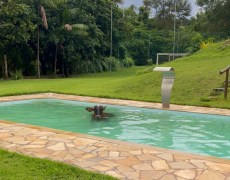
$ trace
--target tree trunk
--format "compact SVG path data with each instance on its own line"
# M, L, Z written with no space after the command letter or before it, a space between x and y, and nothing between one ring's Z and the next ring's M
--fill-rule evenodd
M4 55L4 79L8 79L8 70L7 61L7 57L8 56Z
M62 65L62 76L65 77L65 66L64 68L65 64L64 66L65 58L65 51L63 49L63 54L62 63L61 67Z
M62 63L62 76L65 77L65 71L64 64L64 60Z
M57 70L57 57L58 47L58 43L56 46L55 55L54 68L54 76L56 76Z
M66 77L69 77L69 72L68 63L67 61L66 70Z

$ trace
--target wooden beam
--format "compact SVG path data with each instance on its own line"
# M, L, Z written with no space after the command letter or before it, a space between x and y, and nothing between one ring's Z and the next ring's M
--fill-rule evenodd
M230 65L220 71L220 75L223 75L221 74L226 73L225 83L224 92L224 98L227 99L228 89L229 77Z
M229 73L229 69L227 69L226 72L226 76L225 85L224 98L227 99L228 87L228 83ZM230 67L230 66L229 65L229 67Z
M226 72L226 71L230 69L230 65L220 71L220 74L222 74Z

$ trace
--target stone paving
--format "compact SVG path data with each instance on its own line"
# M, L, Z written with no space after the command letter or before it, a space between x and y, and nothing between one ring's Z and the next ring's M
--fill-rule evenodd
M181 152L155 147L125 142L92 136L35 126L0 120L0 147L11 151L20 153L35 157L50 159L67 163L89 170L111 175L120 179L135 180L149 180L153 179L168 180L184 180L188 179L207 180L230 180L230 160ZM1 97L0 102L7 101L36 98L55 98L112 104L125 105L140 107L157 108L161 109L161 104L148 103L132 101L115 100L75 96L51 94L45 94L31 95L25 96ZM180 106L172 105L171 109L176 110L215 114L230 115L230 110L225 110L213 108L202 108L187 106Z

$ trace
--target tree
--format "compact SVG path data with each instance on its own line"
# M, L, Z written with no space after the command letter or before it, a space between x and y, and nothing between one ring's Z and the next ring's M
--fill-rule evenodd
M48 29L48 25L45 11L44 7L41 4L43 3L52 7L56 7L59 4L61 4L67 1L65 0L38 0L38 19L40 14L41 20L42 18L43 26L46 28L44 29ZM38 32L37 43L38 41L37 46L37 75L39 79L40 77L40 66L39 49L39 23L38 26Z
M214 7L218 4L222 4L222 5L226 3L228 1L226 0L196 0L196 4L201 7L206 11L208 11L214 8L216 8Z
M51 41L54 45L58 43L59 55L59 64L56 66L62 66L62 71L66 75L69 73L77 74L75 73L83 73L102 71L101 65L102 63L102 57L105 56L105 52L109 51L109 39L103 31L107 32L109 22L110 18L108 10L109 6L106 7L105 0L101 1L97 0L97 3L93 3L92 1L82 0L77 1L71 1L63 5L59 5L57 9L53 9L52 11L49 11L50 16L49 19L50 30L48 33L48 40L46 41ZM56 48L49 48L53 46L48 46L47 52L54 52ZM55 59L53 56L50 58ZM69 29L70 31L65 30ZM110 5L109 3L106 5ZM103 19L106 17L107 19Z
M114 4L112 3L121 3L124 1L122 0L112 0L111 7L111 31L110 38L111 36L110 43L110 55L111 57L113 55L112 51L113 53L113 8Z
M53 11L54 15L58 17L59 18L55 18L55 26L52 27L52 31L50 33L51 41L54 42L55 46L54 66L54 75L56 75L57 71L57 64L58 50L58 46L62 48L63 49L64 48L65 40L65 36L67 35L64 31L70 32L74 34L75 35L86 36L88 35L87 31L88 27L84 24L71 24L72 20L73 19L77 18L76 16L78 9L74 8L72 8L70 9L64 1L63 3L59 3L55 9Z
M191 6L188 0L163 0L165 1L159 0L144 0L144 5L154 10L155 11L156 27L159 29L172 29L174 21L175 9L175 2L176 4L176 9L177 21L186 23L187 19L190 15L191 10Z
M128 51L130 58L131 56L134 60L136 65L147 65L147 60L150 59L156 59L156 54L159 52L169 52L171 48L171 43L172 31L166 31L152 30L134 29L132 33L132 37L128 39L125 43L125 45Z
M45 6L47 7L51 7L53 8L57 6L57 5L61 3L66 2L66 0L18 0L16 1L22 2L28 4L35 9L36 12L37 10L37 55L36 59L37 73L37 77L40 78L40 64L41 66L40 59L40 36L41 24L47 31L48 29L48 24L46 14Z
M4 50L0 47L0 52L7 52L9 60L14 59L15 68L19 67L23 67L23 73L27 75L35 75L40 76L40 68L43 75L62 74L70 74L96 72L110 70L110 62L107 58L112 55L116 61L124 59L127 56L134 59L137 65L142 65L146 64L148 58L154 58L157 52L171 51L172 39L172 25L174 13L173 4L174 0L165 0L163 5L161 1L153 0L149 0L150 5L141 7L137 9L133 6L123 10L116 4L122 1L104 0L22 0L0 1L2 2L16 2L19 4L26 4L31 10L31 14L28 20L35 28L30 33L27 41L23 41L23 44L13 44L17 48ZM188 12L185 8L184 11L178 11L177 16L177 24L186 25L187 17L186 12ZM178 0L177 8L185 7L187 1L180 4L183 0ZM156 16L150 18L149 13L156 9ZM165 12L161 11L164 5ZM15 28L14 32L21 29ZM171 7L170 11L165 7ZM140 39L137 34L141 34ZM156 2L152 5L151 2ZM162 18L162 23L159 18ZM5 31L0 31L1 34ZM1 39L0 43L4 42ZM168 29L167 31L161 29Z
M6 61L6 54L10 55L10 53L13 49L17 49L17 46L22 46L25 42L26 44L31 37L31 34L35 28L35 26L32 22L34 15L33 17L32 11L30 7L22 3L17 3L13 1L0 1L0 53L2 57L4 53L5 54L5 58L4 58ZM15 55L14 56L14 61L18 58L20 59L21 58Z
M142 6L139 8L138 21L146 25L148 22L150 14L150 9L148 7Z
M229 30L230 26L230 20L229 22L230 14L229 10L230 6L230 1L224 0L219 1L215 0L197 0L197 4L203 9L203 12L199 13L196 18L196 22L195 20L194 22L196 29L206 34L210 37L214 37L215 39L220 40L228 37L230 34ZM202 21L205 23L201 24L201 22Z
M40 78L40 26L38 22L37 29L37 77ZM38 5L38 20L40 16L41 17L43 24L43 25L46 30L48 29L48 25L47 21L46 14L44 7L42 5Z

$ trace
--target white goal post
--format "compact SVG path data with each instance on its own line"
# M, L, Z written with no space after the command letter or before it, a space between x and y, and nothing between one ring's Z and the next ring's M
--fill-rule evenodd
M168 56L169 57L169 61L171 61L171 57L175 57L173 58L178 57L183 57L188 55L188 53L157 53L157 56L156 65L160 64L159 63L159 56Z

